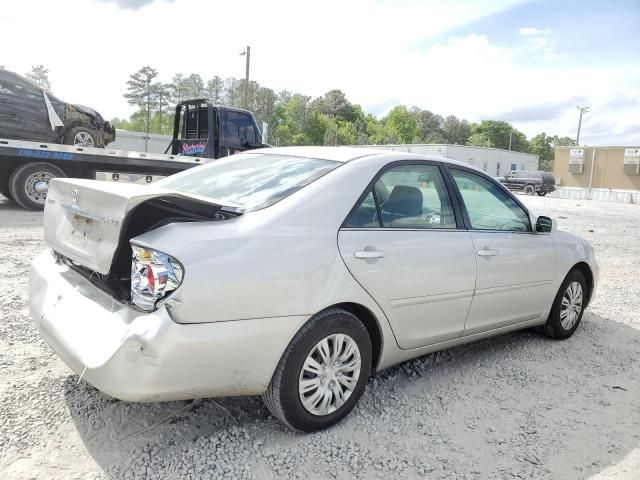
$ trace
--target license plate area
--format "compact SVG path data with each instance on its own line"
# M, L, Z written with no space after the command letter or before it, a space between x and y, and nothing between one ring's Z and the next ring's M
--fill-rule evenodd
M71 226L72 228L69 240L72 243L79 246L86 247L88 239L89 239L93 230L95 222L91 219L75 214L72 216Z

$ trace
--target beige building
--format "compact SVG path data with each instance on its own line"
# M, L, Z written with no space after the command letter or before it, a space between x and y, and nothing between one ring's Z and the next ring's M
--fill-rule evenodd
M585 146L573 147L556 147L553 172L559 187L586 189L605 189L615 191L627 192L640 191L640 146L603 146L593 147Z

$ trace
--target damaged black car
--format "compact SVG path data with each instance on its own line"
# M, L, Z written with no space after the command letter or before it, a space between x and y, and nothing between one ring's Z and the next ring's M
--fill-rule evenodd
M91 108L64 102L18 74L0 68L0 138L41 142L65 144L86 147L104 147L115 140L115 128L96 111Z

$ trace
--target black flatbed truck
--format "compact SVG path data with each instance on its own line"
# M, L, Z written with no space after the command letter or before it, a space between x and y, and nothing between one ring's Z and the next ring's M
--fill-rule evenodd
M94 148L6 139L0 138L0 193L25 209L40 210L44 208L49 179L57 177L97 178L99 173L105 173L116 181L128 174L144 175L148 183L155 178L169 175L238 152L267 146L262 140L260 131L252 113L246 110L215 105L206 99L193 99L180 102L175 109L173 138L164 154L160 154L103 148Z

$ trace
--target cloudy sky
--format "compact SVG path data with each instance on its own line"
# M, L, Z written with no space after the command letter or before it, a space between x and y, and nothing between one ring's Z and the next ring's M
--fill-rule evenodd
M640 144L640 2L636 0L528 0L324 0L320 1L270 0L223 2L200 0L4 0L0 15L0 66L25 74L31 65L42 64L49 68L54 93L65 100L94 107L107 118L128 116L132 111L123 98L129 74L146 64L157 68L167 82L175 72L198 73L206 79L215 75L243 77L245 59L237 54L248 44L252 50L251 77L262 85L317 96L333 88L341 88L353 102L360 103L365 111L381 117L394 104L414 105L445 115L452 114L473 121L491 118L510 121L530 137L542 131L575 137L578 114L576 104L592 107L584 120L581 144Z

